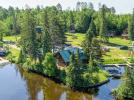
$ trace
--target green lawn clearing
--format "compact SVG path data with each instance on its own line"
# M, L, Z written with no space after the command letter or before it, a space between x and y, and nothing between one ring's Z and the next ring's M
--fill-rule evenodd
M3 37L3 40L9 41L16 42L20 39L20 36L18 35L14 36L7 36Z
M67 33L65 34L67 38L67 42L65 43L71 44L73 46L81 46L82 41L84 40L85 34L79 33Z

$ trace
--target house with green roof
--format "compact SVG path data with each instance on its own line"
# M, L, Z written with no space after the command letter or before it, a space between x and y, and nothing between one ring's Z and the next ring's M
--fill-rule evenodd
M67 48L66 48L63 50L56 53L55 56L56 57L58 66L68 66L70 62L70 57L72 53L76 54L78 48L79 52L80 60L84 63L88 62L87 61L87 58L82 50L82 49L75 47L69 47Z

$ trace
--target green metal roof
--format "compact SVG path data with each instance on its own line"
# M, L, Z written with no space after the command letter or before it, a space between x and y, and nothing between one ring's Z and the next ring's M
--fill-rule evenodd
M64 50L59 52L62 57L65 63L66 62L70 62L70 54L68 50Z
M70 57L72 52L69 50L63 50L59 52L61 56L65 63L71 62L70 61ZM87 58L83 52L80 52L79 55L81 60L86 60ZM73 49L72 51L74 51Z

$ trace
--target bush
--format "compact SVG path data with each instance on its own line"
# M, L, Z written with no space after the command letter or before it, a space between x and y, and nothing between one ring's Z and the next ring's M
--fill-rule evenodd
M132 57L127 60L131 63L134 63L134 57Z
M10 62L14 63L18 60L17 59L14 55L11 54L13 53L8 53L7 57L6 57Z
M75 86L74 85L73 72L73 67L72 66L68 66L66 72L66 85L71 87Z
M45 60L43 62L44 69L42 70L44 70L44 74L48 75L49 76L56 76L56 75L58 71L56 64L56 60L53 55L52 53L47 53L45 57Z
M30 58L27 58L25 63L23 65L24 68L28 69L32 69L32 66L31 68L32 64L31 62L32 62Z

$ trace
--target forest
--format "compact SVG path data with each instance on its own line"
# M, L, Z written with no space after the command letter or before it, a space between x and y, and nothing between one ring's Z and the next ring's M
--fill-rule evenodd
M19 49L19 54L15 53L15 57L17 54L17 59L13 59L15 58L12 53L7 54L9 60L16 63L20 64L22 67L35 72L40 73L49 77L56 80L60 80L64 84L72 88L85 88L100 83L109 81L108 80L109 73L103 70L99 66L103 61L102 57L103 55L101 47L105 44L109 43L111 36L120 37L124 34L128 34L128 41L132 42L134 39L134 10L132 14L117 14L114 7L109 8L105 5L100 5L98 11L95 10L92 3L81 2L77 2L75 9L69 9L63 10L61 4L57 4L56 6L46 7L38 6L35 8L30 8L27 4L25 8L26 9L14 8L10 6L8 9L0 7L0 39L2 43L5 37L10 36L14 36L18 42L16 44ZM72 53L70 57L70 61L69 65L65 68L59 68L56 61L55 54L58 50L59 51L63 50L68 41L67 38L67 31L71 34L75 34L80 33L85 35L85 36L80 46L84 52L88 60L88 63L84 64L80 61L79 48L76 53ZM123 79L127 81L122 83L120 87L113 91L113 94L118 98L127 98L125 97L133 98L134 93L134 89L132 89L134 81L134 77L131 76L134 74L134 69L132 70L126 67L126 72ZM131 56L130 59L133 60L133 56ZM126 89L132 92L126 92ZM15 52L14 49L12 52Z

